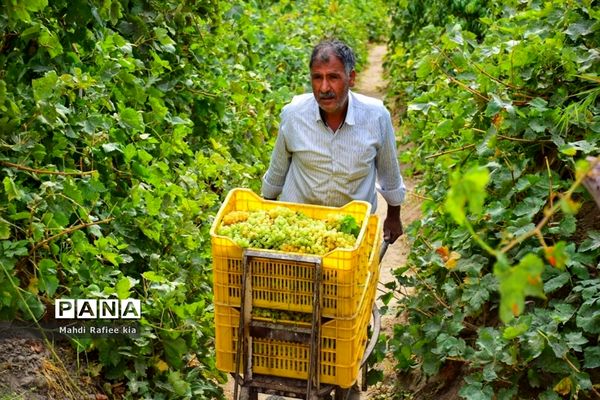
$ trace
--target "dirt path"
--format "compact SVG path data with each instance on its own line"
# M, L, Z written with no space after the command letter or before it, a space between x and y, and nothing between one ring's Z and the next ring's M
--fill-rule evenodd
M354 90L373 97L383 99L386 85L383 74L383 59L387 50L385 45L375 45L370 48L367 68L357 75L357 81ZM378 296L386 291L384 284L395 281L393 271L405 264L410 248L410 244L405 234L392 245L388 249L380 265L380 276L378 288ZM384 370L384 381L377 385L368 388L366 392L361 393L361 400L378 398L385 399L391 398L391 394L394 389L395 375L393 360L386 359L376 368ZM413 193L417 182L413 179L405 176L404 178L407 189L407 194L402 209L401 215L404 227L408 225L419 218L421 214L421 200ZM389 305L390 309L388 313L382 316L382 333L391 334L393 326L397 322L395 316L395 305L393 301ZM377 213L383 221L385 217L386 208L384 199L380 195L377 202L383 206L378 207Z

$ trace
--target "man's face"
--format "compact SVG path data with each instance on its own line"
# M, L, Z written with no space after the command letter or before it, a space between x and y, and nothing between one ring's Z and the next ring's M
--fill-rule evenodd
M354 70L347 75L342 60L330 53L328 58L325 61L321 56L314 62L310 71L311 75L311 81L313 93L321 109L327 114L332 114L343 113L346 109L349 89L354 86L355 72Z

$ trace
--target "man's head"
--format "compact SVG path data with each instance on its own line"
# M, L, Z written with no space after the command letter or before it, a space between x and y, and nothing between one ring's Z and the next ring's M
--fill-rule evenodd
M336 39L322 41L314 47L312 53L309 65L311 69L316 62L327 62L332 55L336 57L343 63L347 76L355 67L355 56L353 50L343 42Z
M354 86L355 74L354 68L355 64L355 57L351 48L339 40L327 40L318 44L313 50L309 64L311 76L311 82L313 93L319 104L320 108L328 114L334 114L345 113L347 106L348 92L350 87Z

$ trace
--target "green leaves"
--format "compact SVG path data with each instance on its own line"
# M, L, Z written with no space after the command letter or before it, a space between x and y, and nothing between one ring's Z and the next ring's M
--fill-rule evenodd
M505 326L505 327L502 333L502 337L507 340L511 340L516 338L522 335L527 332L530 328L531 322L531 317L528 318L522 318L516 321L520 321L511 325Z
M48 4L48 0L12 0L10 1L3 2L4 8L5 6L10 17L9 21L14 24L15 23L14 19L21 20L27 22L31 21L31 14L43 10Z
M145 126L144 123L143 118L141 113L132 108L126 107L118 113L117 118L119 125L133 133L143 131Z
M175 338L164 338L164 346L166 359L169 364L177 369L181 368L183 365L183 357L187 352L187 346L185 342L181 337Z
M341 220L339 224L339 231L350 234L356 237L358 237L358 236L360 232L360 227L357 223L354 217L350 215L345 215Z
M600 315L597 311L600 304L600 282L594 279L590 280L585 280L573 289L575 293L580 293L583 302L577 312L576 321L577 326L587 332L594 334L600 333Z
M57 73L54 71L50 71L44 75L44 77L32 80L32 86L34 99L37 101L47 100L54 95L57 89L58 79Z
M115 286L115 291L119 299L126 299L130 297L131 293L130 294L131 284L130 279L126 277L122 277L119 281L118 280Z
M57 289L59 284L58 277L57 279L56 263L49 259L44 259L39 262L38 266L39 270L39 275L40 289L48 294L48 296L53 296Z
M445 208L459 225L463 225L467 217L467 209L471 214L480 215L483 210L483 206L486 196L485 188L489 180L489 173L485 167L473 167L467 171L464 175L460 176L458 172L453 173L451 177L450 188L445 203Z
M588 35L592 33L598 29L597 24L592 20L581 20L581 21L570 24L564 32L572 38L572 39L577 40L580 36L584 36Z
M596 346L592 347L585 348L584 357L584 367L591 369L600 367L600 346Z
M63 48L56 33L51 31L47 29L42 29L39 37L39 41L40 45L44 47L51 57L53 58L63 53Z
M3 185L6 196L9 201L15 200L19 200L23 197L23 193L21 189L19 189L12 178L8 176L5 176L3 180Z

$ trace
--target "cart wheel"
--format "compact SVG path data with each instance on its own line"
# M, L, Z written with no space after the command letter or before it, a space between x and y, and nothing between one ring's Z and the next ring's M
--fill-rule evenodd
M361 368L362 377L361 384L361 391L365 392L367 390L368 386L367 378L368 374L368 362L365 362Z
M257 388L242 387L240 393L239 400L258 400L258 393L256 389Z
M341 388L336 388L335 392L335 396L334 399L337 400L360 400L360 391L356 388L343 389Z
M336 388L334 396L334 400L346 400L347 389Z

